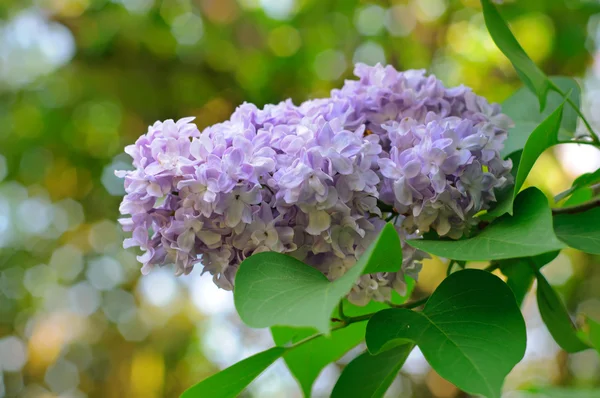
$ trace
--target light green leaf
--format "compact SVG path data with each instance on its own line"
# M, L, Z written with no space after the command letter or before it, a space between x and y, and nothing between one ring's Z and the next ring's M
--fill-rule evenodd
M554 216L554 229L557 237L571 247L587 253L596 254L600 254L600 208L597 207L580 213L570 214L559 214Z
M259 253L251 256L242 262L236 276L236 283L234 291L234 302L239 315L248 326L257 328L276 326L312 327L323 333L329 333L329 321L332 313L339 301L343 299L363 272L370 269L396 271L401 267L402 259L394 248L389 246L398 243L397 232L391 224L386 224L378 238L347 273L333 282L329 281L321 272L291 257L281 254L269 252ZM390 252L396 253L394 257L387 257Z
M561 193L555 197L555 201L557 202L570 195L576 191L576 190L596 184L600 183L600 169L599 169L591 173L587 173L583 174L576 179L574 181L570 189Z
M531 91L537 96L541 110L545 109L546 100L546 96L551 86L550 82L546 76L533 61L529 58L512 33L496 7L492 4L490 0L481 0L485 23L490 34L497 46L502 52L512 63L520 78Z
M594 195L594 193L592 189L588 187L581 187L572 192L571 196L564 202L563 207L578 205L592 199Z
M586 321L588 328L587 337L591 345L600 353L600 323L586 316Z
M545 388L532 388L523 393L522 398L600 398L600 389L572 388L547 387Z
M513 214L513 201L523 185L524 182L539 156L548 148L559 143L558 136L562 115L564 105L562 104L554 111L532 132L527 141L521 154L515 179L515 183L511 194L501 200L496 207L487 213L493 216L500 216L505 213Z
M538 100L535 96L527 87L522 87L502 103L502 112L508 115L515 122L515 127L509 130L507 139L500 154L504 157L524 147L530 135L540 123L541 123L564 102L564 97L556 91L550 91L547 96L548 102L544 111L540 113ZM569 77L551 77L550 80L560 89L564 92L570 93L570 98L577 107L580 103L580 95L581 91L577 82L573 79ZM570 107L566 107L563 111L563 115L559 134L566 139L572 137L576 129L578 116L574 109Z
M547 199L539 189L531 187L525 190L519 194L515 202L515 216L504 215L485 228L481 233L469 239L457 240L407 240L410 245L434 255L457 260L476 261L494 260L534 256L548 252L562 249L566 246L555 235L552 228L552 218Z
M383 397L385 393L391 384L414 347L414 344L405 344L373 356L367 351L366 351L354 359L345 367L336 383L332 392L331 398L345 398L349 397L372 398L376 398Z
M530 265L533 264L539 269L553 260L558 256L559 252L553 252L547 253L534 257L513 259L502 261L500 268L502 272L507 278L506 282L513 292L518 305L521 306L526 294L528 293L531 288L535 275Z
M540 314L550 333L559 346L568 352L577 352L589 348L578 336L577 331L571 319L565 306L555 291L550 285L540 271L532 267L534 271L537 281L537 301Z
M181 398L235 398L259 375L268 367L286 352L289 348L274 347L270 349L249 357L202 381L186 390L181 396Z
M443 281L426 304L422 313L403 309L390 309L381 311L372 317L367 326L366 341L369 350L373 355L407 342L416 343L431 366L443 377L465 391L493 398L499 397L504 378L523 357L526 344L525 323L511 291L502 280L486 271L467 269L452 274Z

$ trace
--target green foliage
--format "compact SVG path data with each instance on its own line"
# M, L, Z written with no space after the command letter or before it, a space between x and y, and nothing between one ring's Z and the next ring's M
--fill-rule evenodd
M539 156L548 148L559 143L558 137L564 104L561 104L558 108L551 113L544 121L535 128L529 137L521 153L518 163L514 186L512 192L502 198L496 207L488 213L494 216L500 216L506 213L513 214L513 202L522 187L524 182Z
M404 344L399 346L372 356L367 350L351 361L344 369L337 382L334 387L331 398L361 397L362 398L376 398L383 397L410 353L415 346L412 344Z
M207 397L216 398L235 398L257 377L268 367L286 352L289 348L274 347L270 349L249 357L210 377L191 387L182 394L180 398L203 398Z
M302 345L286 354L284 359L290 371L297 380L301 387L305 397L310 397L312 386L314 382L324 367L330 363L337 360L352 348L359 344L364 338L366 325L363 323L357 323L351 325L346 328L332 332L330 337L322 336ZM295 342L303 338L309 337L315 333L313 329L297 329L286 327L273 327L271 330L275 344L281 346L291 341Z
M417 248L438 256L458 260L494 260L534 256L548 252L559 250L566 246L555 235L552 228L552 216L546 197L537 188L529 188L518 195L515 201L515 212L513 216L506 214L485 228L482 232L472 238L454 241L450 240L408 240L409 244Z
M535 96L527 87L522 87L502 103L502 111L512 119L515 125L509 132L508 137L504 143L504 147L501 153L504 157L514 152L524 148L529 137L539 124L541 123L563 104L565 98L560 94L553 91L547 94L547 105L543 112L540 112L538 99ZM549 79L564 92L570 93L570 97L574 104L580 106L581 96L581 90L578 83L572 78L568 77L553 77ZM576 130L578 115L572 108L568 107L563 110L561 125L558 136L567 138L572 137Z
M591 173L587 173L583 174L574 180L572 187L568 190L563 192L555 197L555 201L557 202L568 196L572 194L576 191L583 188L600 183L600 169L599 169Z
M513 292L518 305L521 305L533 282L535 275L534 271L531 267L532 263L538 269L555 259L559 253L558 251L556 252L550 252L534 257L513 259L500 262L500 268L502 272L507 278L506 282Z
M269 252L261 253L248 257L241 265L236 277L236 285L234 293L234 299L237 311L244 322L251 327L269 327L279 325L302 327L312 327L324 333L329 333L329 320L334 309L350 290L360 275L369 270L394 271L400 268L402 261L401 249L397 232L391 224L386 224L378 238L361 257L355 265L340 278L331 282L319 271L291 257L281 254Z
M555 291L550 285L535 265L532 265L537 281L537 301L540 314L550 333L559 346L568 352L577 352L589 348L578 336L578 333L565 306Z
M600 323L588 317L587 316L586 321L588 329L587 337L591 345L600 353Z
M499 278L484 271L468 269L451 274L434 292L421 313L403 309L388 309L375 314L367 325L366 342L370 352L376 354L401 344L412 342L417 344L432 367L443 377L469 393L482 394L488 397L499 397L504 377L524 355L526 342L525 323L511 291Z
M593 254L600 254L600 208L597 207L583 212L572 214L559 214L554 217L554 227L557 237L570 246L581 251Z
M541 70L529 57L515 38L496 7L492 4L491 0L481 0L485 23L492 38L498 47L507 57L510 60L521 79L526 85L537 97L539 101L541 111L544 110L546 103L546 96L551 86L550 82L546 76Z

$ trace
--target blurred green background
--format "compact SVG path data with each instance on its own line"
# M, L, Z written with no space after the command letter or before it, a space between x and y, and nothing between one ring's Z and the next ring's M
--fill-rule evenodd
M245 329L234 312L231 293L218 290L198 268L188 277L175 278L167 267L141 278L134 251L121 249L122 235L116 222L123 187L112 171L127 167L129 160L121 151L157 120L194 115L200 128L224 120L243 100L263 105L290 97L296 102L324 95L351 76L354 62L389 63L399 69L426 68L449 85L464 83L494 101L501 101L520 85L515 72L487 35L478 0L409 0L387 1L315 0L0 0L0 397L175 397L196 381L273 344L268 331ZM527 52L547 73L579 76L584 90L584 110L600 131L600 52L600 2L579 0L505 0L502 10ZM525 303L529 339L526 357L508 377L506 397L538 396L514 391L560 385L589 388L600 385L600 359L591 351L569 356L559 350L541 322L533 295ZM600 271L598 258L567 250L543 271L574 312L600 317ZM567 188L575 175L600 167L600 159L592 147L567 146L543 154L529 179L550 195ZM389 393L389 397L466 397L431 371L418 351L413 352ZM246 395L260 397L299 397L299 390L281 362L255 381ZM432 292L446 272L443 260L427 261L417 290ZM315 387L315 397L327 396L350 355L325 370Z

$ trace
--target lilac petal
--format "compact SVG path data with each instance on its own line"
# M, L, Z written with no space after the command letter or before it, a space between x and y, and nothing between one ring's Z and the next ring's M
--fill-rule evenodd
M241 200L234 199L229 206L226 211L225 223L228 227L232 228L236 226L240 223L242 216L243 211L245 206Z
M331 217L326 211L322 210L312 210L308 213L309 221L308 225L305 231L311 235L320 235L321 233L329 228L331 221Z

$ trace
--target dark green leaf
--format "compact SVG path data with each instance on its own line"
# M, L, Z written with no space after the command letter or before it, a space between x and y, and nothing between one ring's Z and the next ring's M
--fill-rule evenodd
M492 210L487 213L493 216L500 216L505 213L512 214L513 208L513 201L518 193L539 156L548 148L559 143L558 134L564 105L562 103L558 108L549 115L530 135L524 147L519 161L513 190L513 194L505 198Z
M259 375L268 367L285 353L289 349L280 347L275 347L257 354L243 360L187 389L181 396L181 398L235 398Z
M361 274L367 269L387 270L391 272L396 271L401 267L402 258L394 249L387 246L397 243L397 232L391 224L386 224L378 238L360 258L357 263L340 278L331 282L319 271L291 257L281 254L269 252L259 253L244 260L237 273L234 294L235 306L242 320L249 326L258 328L276 326L314 327L321 332L328 333L331 314L341 299L345 297ZM387 257L390 250L395 253L395 257Z
M440 375L467 392L494 398L499 397L504 377L524 355L526 343L525 323L511 291L497 276L481 270L467 269L452 274L443 281L426 304L422 313L403 309L390 309L381 311L372 317L367 326L366 340L369 351L374 354L408 342L416 343L429 363Z
M571 319L565 306L555 291L549 284L540 271L532 267L535 273L537 281L537 301L540 314L550 333L559 346L568 352L577 352L589 348L577 335L577 331Z
M518 305L520 306L531 287L535 276L534 272L531 267L531 264L535 264L538 269L542 267L553 260L558 256L559 252L554 252L546 253L535 257L506 260L502 262L500 267L502 272L507 278L506 282L513 292Z
M564 102L564 97L556 91L552 91L547 94L548 102L546 108L543 112L539 112L539 104L538 100L532 92L525 86L518 90L502 104L502 112L508 115L515 122L515 127L509 130L508 137L504 144L504 148L500 154L504 157L524 147L527 140L536 127ZM573 79L569 77L553 77L549 79L565 93L570 93L570 98L577 107L580 103L580 88L577 82ZM560 136L564 136L565 139L572 137L576 129L578 116L574 109L570 107L566 107L563 111L563 115L561 123Z
M375 355L371 355L367 350L350 362L344 369L334 387L331 398L345 398L349 397L372 398L376 398L383 397L385 393L393 381L414 346L413 344L405 344Z
M547 77L528 56L515 38L504 20L495 6L488 0L481 0L485 23L490 34L497 46L512 63L520 78L526 85L538 98L541 110L545 109L546 100L546 96L551 86Z
M587 253L596 254L600 254L600 208L595 208L581 213L569 214L559 214L554 216L554 229L557 237L571 247Z
M515 202L515 216L504 215L485 228L481 233L471 238L456 241L448 240L407 240L410 245L427 252L441 257L459 260L476 261L493 260L533 256L562 249L566 245L558 240L553 231L551 211L546 197L536 188L528 188L519 194Z

